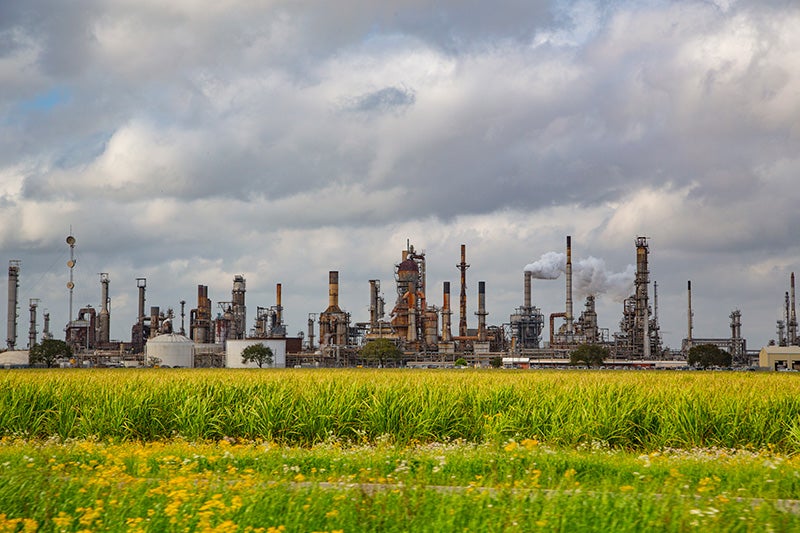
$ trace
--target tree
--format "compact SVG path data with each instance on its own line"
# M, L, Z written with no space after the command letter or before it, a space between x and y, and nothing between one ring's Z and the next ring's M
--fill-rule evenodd
M494 357L492 357L489 361L490 366L493 368L499 368L503 366L503 364L502 357L498 356Z
M712 344L704 344L702 345L694 346L688 351L687 363L691 366L698 366L706 370L709 366L728 367L732 364L732 355L729 353Z
M253 362L257 364L260 369L265 365L271 365L273 361L273 353L270 347L265 346L262 344L255 344L245 348L242 352L242 364Z
M363 347L360 352L360 356L366 360L372 362L376 362L382 366L388 362L397 362L402 358L403 354L402 350L389 339L382 338L369 341Z
M463 357L459 357L454 363L455 366L458 367L465 367L468 365L467 361Z
M73 355L73 351L67 343L63 341L55 339L44 339L41 344L35 344L29 351L29 361L31 365L37 365L42 364L49 368L55 366L59 358L69 358Z
M589 367L602 365L605 359L609 357L609 349L603 346L595 344L583 344L570 353L570 365L575 365L584 364Z

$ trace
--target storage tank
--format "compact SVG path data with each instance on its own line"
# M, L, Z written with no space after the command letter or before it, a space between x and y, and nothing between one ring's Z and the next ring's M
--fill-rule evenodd
M194 342L184 335L173 333L169 333L156 336L147 340L145 347L145 356L148 361L151 357L158 358L161 366L170 367L194 367Z

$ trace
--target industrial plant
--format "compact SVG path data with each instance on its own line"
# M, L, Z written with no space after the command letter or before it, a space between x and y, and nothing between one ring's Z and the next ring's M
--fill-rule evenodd
M271 367L398 366L447 367L460 359L473 366L501 365L520 368L555 367L567 365L570 353L583 345L598 345L608 350L607 368L675 367L685 365L686 355L695 346L711 344L731 354L734 365L745 367L761 364L774 369L795 368L795 360L785 354L797 352L796 366L800 369L800 350L787 350L798 344L794 273L785 296L785 317L777 325L779 355L770 359L763 353L750 352L741 333L741 313L737 308L730 313L730 338L708 338L694 335L691 280L687 285L687 334L678 352L664 349L658 317L657 281L650 294L649 245L647 237L635 237L635 274L630 295L623 300L617 332L599 327L595 293L586 295L579 316L574 316L572 238L568 235L560 269L564 274L564 307L546 315L534 302L532 287L533 272L527 266L522 272L522 304L508 314L499 309L492 315L504 318L491 324L486 306L487 281L481 280L471 287L467 280L467 245L461 244L456 268L458 279L441 281L440 291L427 283L426 253L408 242L398 256L390 296L383 293L381 279L368 280L369 319L357 322L339 303L339 271L328 271L328 307L308 313L307 332L288 337L283 313L281 283L276 283L274 304L250 306L256 310L249 323L246 303L247 281L242 274L232 277L230 298L212 303L207 285L197 284L196 302L186 315L186 300L180 300L179 316L172 307L150 306L147 313L147 277L134 279L138 297L138 314L130 323L130 339L111 340L110 274L99 273L99 306L85 305L74 314L73 299L76 239L71 235L65 240L69 247L69 320L64 329L64 340L73 353L61 366L255 367L241 357L245 348L259 343L271 349ZM43 333L38 332L39 298L30 298L27 350L18 344L19 278L24 275L21 260L9 260L7 346L2 363L6 366L28 366L28 349L52 337L48 312L43 313ZM379 338L394 345L399 355L391 360L378 362L362 355L362 347ZM457 328L451 303L451 283L459 283ZM475 294L477 304L474 321L467 316L468 295Z

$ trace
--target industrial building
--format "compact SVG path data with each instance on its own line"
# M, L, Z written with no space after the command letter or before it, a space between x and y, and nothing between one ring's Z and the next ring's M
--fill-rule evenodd
M388 316L380 279L369 279L369 315L366 321L353 321L350 312L339 307L339 270L328 271L328 305L322 312L309 314L307 336L288 337L283 319L282 284L276 284L275 304L257 307L252 327L247 328L247 282L243 274L233 275L230 297L216 302L216 317L207 285L198 284L196 306L190 310L187 328L185 300L180 300L180 328L172 307L150 306L146 313L147 277L135 278L139 307L129 342L110 339L111 305L109 272L100 273L99 305L86 304L75 315L72 308L75 237L68 236L69 254L69 320L65 328L65 340L74 350L79 365L145 365L157 361L165 367L248 367L241 362L241 350L254 343L269 346L275 356L272 366L348 366L370 363L360 359L360 348L373 339L389 339L403 352L403 363L424 366L447 366L460 356L475 364L487 364L491 358L501 357L516 367L559 365L581 344L597 344L609 348L612 366L637 368L636 362L669 359L663 350L658 315L658 286L654 281L652 301L650 295L649 246L647 237L635 237L636 268L632 294L623 301L619 331L610 336L607 329L599 327L595 293L586 295L583 308L576 318L573 308L573 237L566 236L564 309L549 313L549 339L545 341L545 314L534 303L532 272L523 269L522 303L501 324L489 324L486 305L487 281L479 280L471 290L467 282L467 246L460 244L460 260L455 266L459 276L459 312L457 329L454 333L450 280L442 280L440 302L428 289L426 253L407 243L394 267L394 301ZM688 333L682 344L683 357L696 344L713 344L732 353L736 365L751 365L751 356L741 335L741 312L737 309L730 314L731 335L727 338L699 337L693 334L691 281L688 285ZM10 260L8 274L7 359L18 364L17 336L21 260ZM792 348L797 342L794 272L786 295L784 318L778 321L778 348ZM29 348L38 342L39 298L29 298ZM475 327L468 327L467 299L470 292L476 291ZM774 356L761 366L794 368L792 358ZM48 314L45 310L42 339L52 338Z

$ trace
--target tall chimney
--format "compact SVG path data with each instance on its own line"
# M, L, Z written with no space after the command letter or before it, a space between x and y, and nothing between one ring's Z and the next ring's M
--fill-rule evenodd
M329 310L338 310L338 294L339 290L338 271L329 271Z
M138 319L140 324L143 324L145 316L145 298L146 282L146 278L136 278L138 290Z
M101 289L101 309L99 317L99 344L107 344L110 340L110 326L109 295L109 285L110 281L107 273L100 273Z
M461 244L461 260L460 264L456 265L460 272L461 291L460 292L460 308L459 331L459 336L465 337L467 334L467 320L466 315L467 311L466 280L466 271L470 265L466 263L466 244Z
M450 303L450 281L443 281L443 304L441 314L442 312L442 342L452 342L451 319L452 313Z
M524 273L524 301L523 306L526 312L529 312L532 306L531 294L532 272L526 270Z
M282 323L282 284L277 282L276 287L276 326L280 326Z
M10 260L8 271L8 296L7 319L7 345L9 350L14 350L16 345L17 337L17 314L18 298L19 276L21 260Z
M485 306L485 281L479 281L478 288L478 310L476 314L478 317L478 341L482 342L486 341L486 318L487 314Z
M573 313L572 290L572 271L571 248L571 236L567 236L566 239L566 308L566 321L567 331L570 335L573 331Z

